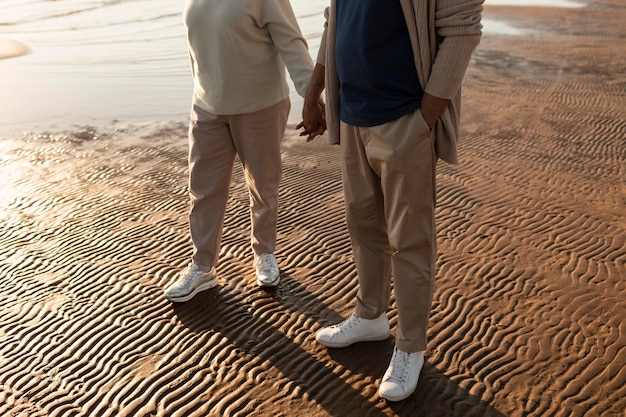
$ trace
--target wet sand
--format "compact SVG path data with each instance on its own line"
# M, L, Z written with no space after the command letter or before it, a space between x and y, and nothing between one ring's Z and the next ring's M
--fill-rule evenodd
M87 128L62 133L46 132L0 143L0 416L435 416L625 416L626 402L626 67L626 10L615 0L605 0L584 9L486 7L485 17L510 22L529 31L527 37L485 36L474 57L464 85L463 135L460 166L438 165L438 275L424 369L416 393L401 403L379 401L376 391L391 354L394 340L360 344L344 349L327 349L315 343L314 332L351 314L357 283L344 219L338 149L320 141L305 144L291 126L283 143L284 164L277 252L282 281L274 291L259 290L254 281L249 236L248 197L240 167L235 169L219 267L219 286L179 305L166 301L161 294L189 260L186 125L166 124L97 131ZM388 314L394 331L397 317L392 305Z

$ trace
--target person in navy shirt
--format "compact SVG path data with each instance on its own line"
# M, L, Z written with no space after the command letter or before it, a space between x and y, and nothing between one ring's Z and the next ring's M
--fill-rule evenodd
M415 391L424 361L427 329L434 287L436 250L435 211L436 187L436 164L439 157L450 163L457 163L456 145L459 132L460 85L472 53L480 39L482 0L332 0L326 12L327 22L312 78L305 99L301 134L311 140L328 129L330 143L340 143L342 152L342 170L347 220L359 284L354 313L341 323L323 328L316 335L316 340L327 347L340 348L359 342L386 340L390 335L390 327L386 313L390 303L392 277L397 311L397 325L393 355L378 390L380 396L390 401L404 400ZM326 103L320 102L321 92L326 89Z

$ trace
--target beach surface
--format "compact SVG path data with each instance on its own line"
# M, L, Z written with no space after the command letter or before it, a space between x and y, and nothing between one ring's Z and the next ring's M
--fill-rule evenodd
M485 34L465 77L460 165L439 164L437 213L439 258L426 361L416 392L404 402L392 403L377 398L377 388L393 351L393 339L330 350L316 343L315 332L350 315L358 285L344 217L339 148L325 144L323 137L306 144L291 125L282 144L284 171L280 195L277 259L282 273L279 287L266 291L255 284L249 236L248 194L240 166L235 167L218 268L219 285L182 304L169 303L162 293L189 261L186 123L171 122L56 131L44 130L0 141L0 416L178 416L419 417L626 416L626 25L626 10L619 0L597 0L582 8L485 6L484 17L518 27L517 35ZM388 313L394 335L397 316L393 301Z

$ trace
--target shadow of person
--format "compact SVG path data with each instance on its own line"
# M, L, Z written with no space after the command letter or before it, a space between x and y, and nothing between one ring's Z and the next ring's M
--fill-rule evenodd
M314 401L332 416L350 416L353 410L360 410L358 415L376 417L387 416L359 390L344 380L324 361L316 354L305 349L308 345L319 348L315 343L308 342L297 343L290 337L276 327L275 317L266 317L265 312L259 314L252 306L249 300L242 301L239 294L226 288L218 287L198 294L187 303L174 303L173 308L176 315L185 327L196 334L217 333L228 340L228 345L222 349L231 350L230 355L234 354L244 356L251 362L256 359L260 366L270 366L281 374L277 377L287 379L284 385L292 385L298 388L300 395ZM270 298L279 294L283 290L266 291L256 289L259 298ZM219 372L251 372L231 368ZM290 314L286 312L278 314ZM263 369L259 373L267 371Z
M416 390L409 398L399 402L387 402L388 407L398 416L403 417L462 417L506 417L488 403L469 393L428 362L426 358ZM332 360L355 372L359 372L376 378L378 384L387 368L393 352L394 344L393 336L387 340L379 342L359 343L346 348L338 349L328 349L329 355Z
M328 305L320 301L320 295L312 292L286 272L281 271L281 280L279 286L272 288L263 288L262 293L258 296L264 296L270 298L290 312L299 314L324 326L333 323L338 323L346 318L328 307ZM313 328L312 331L318 330Z
M406 400L396 403L386 403L377 397L376 390L392 354L394 343L392 338L382 342L360 343L344 349L326 349L312 339L317 326L317 316L337 322L343 317L329 308L304 286L287 274L281 272L281 285L272 289L260 289L252 285L221 286L201 293L186 303L174 303L173 308L182 325L196 334L217 333L228 341L223 349L232 351L225 356L233 354L243 356L250 362L273 368L274 372L266 369L253 371L275 373L286 380L281 386L292 386L296 396L309 399L320 405L329 415L339 417L362 416L379 417L391 415L406 416L460 417L472 416L505 417L487 403L468 393L429 363L425 364L416 392ZM226 372L252 372L230 367ZM315 320L315 327L309 324Z

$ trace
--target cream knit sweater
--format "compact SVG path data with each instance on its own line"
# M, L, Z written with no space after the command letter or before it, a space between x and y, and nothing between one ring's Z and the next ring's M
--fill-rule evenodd
M187 0L184 15L194 85L193 104L210 113L222 115L240 114L256 111L275 104L289 96L289 89L286 79L285 65L299 94L304 96L313 68L313 63L305 40L301 33L289 0Z

